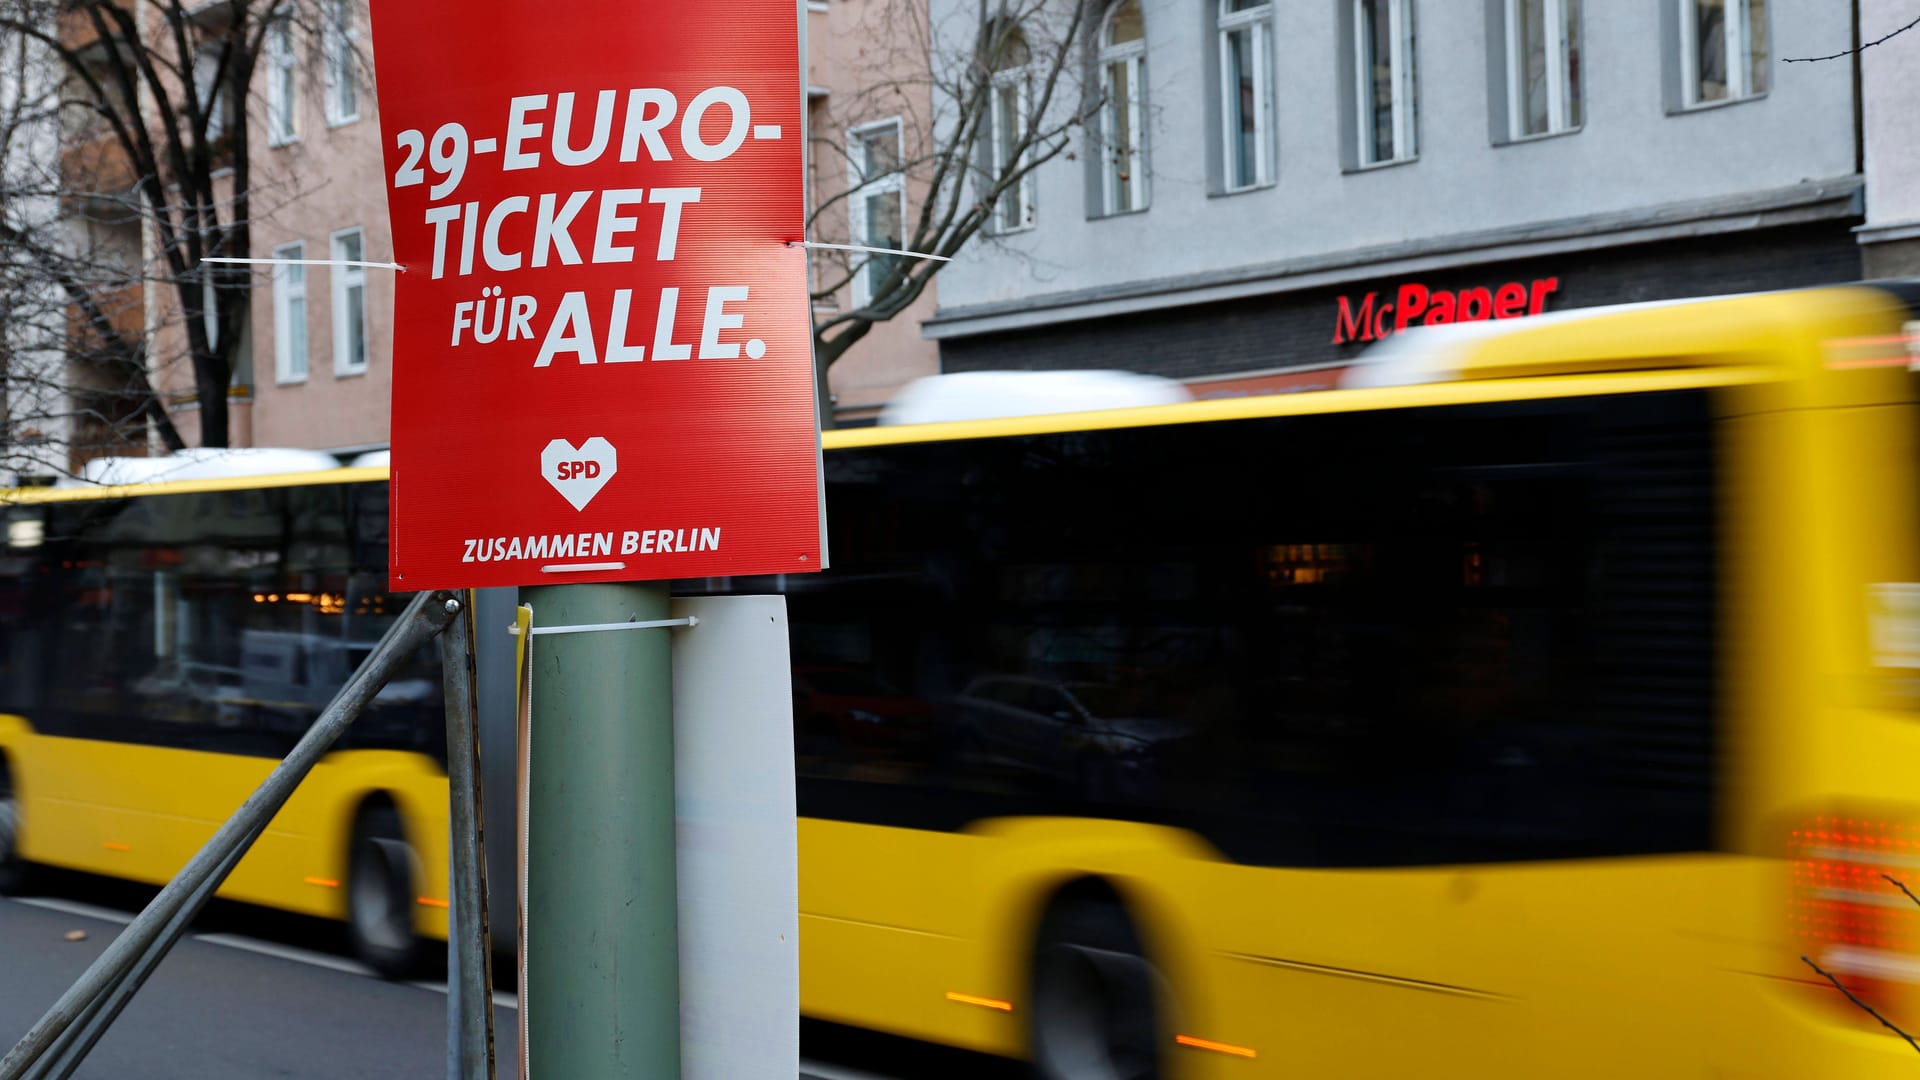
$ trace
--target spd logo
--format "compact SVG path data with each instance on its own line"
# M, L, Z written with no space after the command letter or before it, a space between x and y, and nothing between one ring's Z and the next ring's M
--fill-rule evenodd
M543 477L577 510L583 510L617 472L617 453L615 447L603 437L596 436L586 440L577 448L564 439L553 439L541 453L541 469Z

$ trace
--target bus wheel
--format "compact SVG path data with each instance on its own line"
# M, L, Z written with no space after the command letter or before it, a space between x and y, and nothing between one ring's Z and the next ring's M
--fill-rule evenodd
M1063 896L1048 911L1039 928L1033 964L1032 1056L1041 1080L1157 1080L1161 1076L1156 1001L1157 973L1146 957L1139 935L1117 898L1102 886L1100 898Z
M0 894L18 893L27 883L28 868L18 855L18 838L21 818L20 803L8 762L4 756L0 756Z
M350 843L348 883L348 927L354 954L386 978L402 978L415 972L424 953L413 926L413 876L415 857L406 840L398 812L391 804L378 800L363 807L356 819Z

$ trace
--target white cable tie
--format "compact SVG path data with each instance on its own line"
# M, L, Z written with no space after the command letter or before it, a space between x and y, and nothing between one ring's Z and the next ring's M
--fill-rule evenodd
M893 248L884 248L859 245L790 240L785 243L789 247L798 247L815 249L838 250L864 253L897 255L943 262L953 261L951 257Z
M660 620L544 627L533 627L530 632L531 636L536 636L677 627L693 627L698 625L697 617ZM516 624L506 628L511 635L518 636L520 631Z
M199 260L204 263L259 265L299 265L385 269L405 273L405 267L395 262L361 261L353 260L269 258L226 257L208 257Z

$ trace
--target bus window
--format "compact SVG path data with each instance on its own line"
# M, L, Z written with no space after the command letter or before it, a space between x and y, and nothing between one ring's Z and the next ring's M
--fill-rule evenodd
M385 592L384 548L365 539L385 527L384 486L366 485L290 487L55 505L42 557L55 583L51 609L60 613L39 628L55 658L51 698L39 720L50 733L268 756L284 756L366 656L404 604ZM427 647L380 694L340 744L439 752L444 743L437 658Z
M1241 861L1306 865L1389 865L1695 850L1708 846L1712 814L1713 466L1703 397L1679 395L1315 416L843 450L827 458L834 567L819 579L786 582L799 683L850 670L894 689L856 725L800 713L801 814L943 830L995 815L1084 814L1184 824ZM749 593L775 583L742 579L728 584Z

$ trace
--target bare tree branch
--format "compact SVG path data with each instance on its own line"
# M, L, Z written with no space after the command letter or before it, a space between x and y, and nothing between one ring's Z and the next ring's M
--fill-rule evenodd
M7 426L0 429L0 460L12 458L16 425L38 440L46 423L70 417L96 431L73 434L72 460L103 453L142 452L151 434L172 448L184 443L170 410L190 377L200 444L221 447L229 443L228 395L247 342L255 279L249 271L203 262L210 255L249 255L253 220L325 180L279 179L256 191L251 165L249 115L263 106L252 85L275 21L300 31L319 55L327 29L325 0L0 0L0 29L8 33L0 58L1 85L13 88L0 137L0 240L12 254L0 253L0 369ZM49 363L65 371L67 405L57 406ZM321 79L306 81L319 94Z
M1101 103L1086 92L1088 32L1107 0L978 0L930 5L924 0L874 0L863 7L851 91L833 98L811 141L815 199L807 218L810 239L895 248L952 258L976 243L1001 244L1002 212L1031 213L1030 194L1037 170L1066 153ZM898 255L814 254L815 354L824 388L825 372L878 324L904 313L921 298L947 263ZM880 122L898 123L899 143L881 169L850 145L848 135ZM903 200L899 235L856 234L856 225L885 198Z
M39 260L71 304L82 312L89 330L101 339L104 353L146 386L141 412L157 424L161 438L170 450L184 449L185 444L160 403L159 395L151 388L145 364L145 350L141 342L127 340L101 307L99 301L57 256L37 248L15 229L0 221L0 239Z

